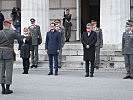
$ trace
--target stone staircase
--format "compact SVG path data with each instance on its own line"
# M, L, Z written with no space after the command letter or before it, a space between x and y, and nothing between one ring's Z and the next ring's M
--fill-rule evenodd
M75 42L73 43L66 43L63 49L63 54L62 58L63 60L62 64L62 69L79 70L84 69L85 64L83 60L83 51L82 44L79 42ZM114 69L124 69L124 59L121 53L121 50L115 49L111 49L104 47L101 49L100 58L101 56L101 61L100 66L101 68ZM43 43L40 47L39 45L39 68L44 68L48 69L48 57L44 49L44 45ZM18 44L15 44L15 50L17 54L17 60L18 61L14 62L14 68L22 68L22 59L20 57L19 53L17 49Z

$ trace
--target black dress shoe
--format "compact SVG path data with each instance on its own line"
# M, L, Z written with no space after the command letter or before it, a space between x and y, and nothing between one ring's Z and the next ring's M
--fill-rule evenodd
M133 79L133 76L130 76L130 79Z
M37 68L39 66L36 65L33 67Z
M58 68L61 68L61 66L58 66Z
M25 72L21 73L24 74L25 74Z
M89 74L86 74L85 77L89 77Z
M1 94L5 94L5 91L2 91Z
M58 73L55 73L55 76L58 76Z
M24 72L21 74L28 74L28 72Z
M96 69L99 69L99 66L95 66Z
M126 76L122 79L127 79L132 78L130 76Z
M12 94L14 92L11 90L5 90L5 94Z
M90 76L90 77L94 77L92 73Z
M32 65L31 68L35 67L35 65Z
M53 73L51 72L49 72L48 75L53 75Z

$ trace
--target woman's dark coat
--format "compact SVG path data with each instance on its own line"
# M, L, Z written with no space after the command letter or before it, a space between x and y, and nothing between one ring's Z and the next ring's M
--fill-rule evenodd
M20 55L21 58L30 58L31 45L32 43L31 44L32 39L31 41L31 36L22 36L24 37L20 40L22 41L19 41L19 45ZM26 38L25 43L23 41L24 38Z

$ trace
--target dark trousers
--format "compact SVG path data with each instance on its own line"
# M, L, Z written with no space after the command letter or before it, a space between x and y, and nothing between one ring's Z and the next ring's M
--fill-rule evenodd
M69 40L71 36L71 25L67 23L65 23L65 36L66 40Z
M34 45L32 46L32 50L31 59L32 65L38 65L38 45Z
M90 75L89 74L89 62L91 63L91 65L90 69L91 69L90 73L93 74L94 72L94 61L90 61L85 61L86 67L86 74Z
M99 68L100 60L100 46L96 46L95 49L95 66L98 66Z
M22 58L23 60L23 66L24 72L28 72L30 64L29 59L30 58Z
M127 55L124 55L125 62L125 66L127 71L127 76L133 76L133 72L132 74L133 68L133 55L125 54Z
M49 68L51 73L53 73L53 57L54 59L54 63L55 73L58 73L58 54L48 54L49 58Z

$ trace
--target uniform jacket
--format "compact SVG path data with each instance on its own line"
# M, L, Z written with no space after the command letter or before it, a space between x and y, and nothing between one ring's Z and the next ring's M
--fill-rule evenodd
M63 26L67 27L68 26L72 26L72 23L70 22L71 20L71 16L73 15L69 14L65 14L64 12L63 24Z
M102 30L101 29L96 27L97 28L93 30L97 33L97 41L95 45L96 47L100 46L98 47L103 47L103 39Z
M82 35L82 40L81 40L83 45L84 53L84 59L85 61L89 60L90 61L94 61L95 59L95 44L97 40L97 36L96 32L92 31L91 30L89 37L88 34L87 32L84 32ZM90 47L88 50L86 47L88 44Z
M61 47L62 49L65 43L65 35L64 28L60 27L56 27L56 29L59 33L60 31L61 37Z
M58 54L57 50L60 50L61 46L61 38L60 33L56 30L55 29L53 33L51 30L48 32L47 32L45 45L45 49L49 51L46 53L51 54Z
M129 33L130 32L125 32L123 33L122 42L122 54L133 54L133 32Z
M11 43L13 45L14 44L14 40L17 39L18 41L21 40L21 35L16 33L15 32L14 30L4 29L0 31L0 46L2 46L6 47L4 46L8 47L12 46L9 44ZM6 49L0 48L0 59L13 59L13 49ZM4 34L3 31L4 31L7 36L7 37L9 40L9 41L6 39ZM10 43L9 42L10 40Z
M20 53L20 57L25 58L30 58L31 45L32 43L31 42L32 40L31 36L23 36L21 40L20 42L19 40L19 47Z
M40 26L36 25L34 26L29 26L29 30L31 31L32 35L32 45L38 45L38 39L39 37L42 41L42 38L40 30Z

